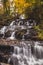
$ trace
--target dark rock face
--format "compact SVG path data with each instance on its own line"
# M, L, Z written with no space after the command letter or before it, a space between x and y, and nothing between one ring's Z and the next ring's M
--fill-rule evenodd
M14 51L14 47L13 46L5 45L0 45L0 53L4 53L7 54L8 52L8 54Z
M22 39L22 35L17 32L15 34L15 38L18 39Z
M7 63L8 63L8 58L6 56L6 58L1 55L0 56L0 62Z
M30 33L34 36L36 36L38 34L36 30L34 29L30 29Z
M25 36L24 34L24 39L27 40L32 39L31 34L26 34Z
M18 39L22 39L23 35L28 31L26 30L19 30L21 31L16 31L15 34L15 38Z
M4 63L8 63L8 60L11 55L14 51L14 47L13 46L5 45L0 45L0 62Z
M7 38L11 36L11 31L8 30L5 34L5 38Z
M0 34L0 38L3 38L4 35L2 34Z

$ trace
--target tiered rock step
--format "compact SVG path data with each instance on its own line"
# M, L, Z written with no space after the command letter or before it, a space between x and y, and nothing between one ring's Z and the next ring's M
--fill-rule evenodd
M29 48L31 48L30 52L31 52L32 54L36 56L36 59L37 57L40 58L40 53L38 51L39 51L38 45L36 48L34 48L34 45L37 45L38 42L39 46L43 47L43 41L33 41L33 40L30 40L30 41L20 41L20 40L7 40L7 39L5 40L5 39L0 39L0 61L1 63L7 63L8 64L8 59L11 58L11 56L14 53L14 50L16 45L18 49L19 46L21 50L21 47L22 47L21 44L23 45L26 46L26 49L28 47L28 44L29 44ZM37 52L38 52L38 55L37 55ZM42 48L40 48L42 50ZM43 55L41 57L42 58ZM15 51L16 52L16 50ZM42 52L43 53L43 51ZM14 57L14 58L16 58ZM22 43L21 43L22 42ZM37 48L38 48L38 49ZM28 49L27 49L28 50ZM36 50L36 51L35 51ZM41 51L40 52L41 52ZM36 52L36 53L35 53ZM36 54L36 55L35 55ZM12 58L13 59L13 58Z
M43 40L10 40L4 39L0 39L0 45L10 45L10 46L14 45L18 44L17 45L21 43L19 42L23 42L31 44L34 42L36 42L36 41L41 43L42 46L43 44Z
M4 39L11 36L14 31L15 32L17 30L18 32L17 32L17 36L16 33L15 34L17 38L17 39L23 38L21 36L23 36L26 32L24 33L24 31L23 30L26 30L27 31L27 30L30 30L36 24L34 24L35 22L27 19L15 19L15 20L13 20L8 26L6 25L4 26L0 29L0 38L4 38ZM31 37L30 34L27 35L28 37L27 37L28 39L25 40L28 40ZM31 25L31 23L33 24ZM21 33L21 34L18 33ZM2 30L4 30L2 31ZM21 35L21 34L23 34ZM33 37L33 38L35 38ZM26 23L27 22L27 23ZM7 23L6 23L7 24ZM4 32L3 32L4 31ZM20 36L19 36L20 35ZM30 36L30 37L29 36ZM20 37L20 38L19 37ZM15 40L15 39L14 40Z
M1 63L0 64L1 65L9 65L11 64Z
M0 39L0 45L12 45L17 44L21 41L19 40L10 40L4 39Z
M43 58L43 41L32 41L31 39L30 41L19 41L19 40L16 40L14 41L14 40L5 40L3 39L3 40L0 40L0 41L2 41L2 42L0 42L0 50L1 50L1 52L3 52L2 54L0 53L0 57L1 58L0 61L5 63L8 63L8 59L9 59L9 57L11 57L10 55L12 55L12 53L9 55L9 53L10 51L9 50L11 49L9 47L12 47L13 45L14 49L17 48L17 50L14 50L15 53L16 54L17 51L18 50L18 47L21 52L20 53L22 53L21 49L23 47L25 50L26 51L27 48L27 51L30 53L31 52L32 55L34 56L35 54L36 58L39 58L37 60L41 58ZM14 57L12 57L12 59L15 58L15 54ZM39 51L39 47L40 47L40 51ZM29 52L29 49L30 49L30 52ZM8 50L5 52L5 50ZM40 55L41 52L42 54ZM13 59L16 60L16 59ZM21 43L21 42L23 42ZM5 48L7 48L5 49ZM2 43L3 43L3 44ZM25 49L26 48L26 49ZM11 50L12 51L12 50ZM24 53L24 52L23 53ZM3 53L4 53L4 54ZM18 54L17 54L18 55ZM42 56L41 55L42 55ZM29 57L29 56L28 56ZM27 60L26 60L27 61ZM16 62L16 61L15 61ZM34 61L33 61L34 62Z

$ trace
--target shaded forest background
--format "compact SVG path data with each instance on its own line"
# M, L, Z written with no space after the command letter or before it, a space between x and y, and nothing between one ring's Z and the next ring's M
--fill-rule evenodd
M9 24L10 22L10 21L14 19L15 18L19 18L20 14L21 15L25 17L25 19L30 19L28 18L34 19L37 24L38 25L34 26L34 29L37 30L38 36L38 38L43 39L43 0L0 0L0 28L2 24L3 25L6 25L4 24L8 22ZM9 22L8 21L9 19Z

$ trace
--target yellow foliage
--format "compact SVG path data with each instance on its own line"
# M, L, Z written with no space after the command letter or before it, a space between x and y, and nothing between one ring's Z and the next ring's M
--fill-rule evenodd
M24 6L25 8L29 6L32 6L32 3L28 3L24 4Z
M34 29L36 29L38 34L38 38L41 39L43 39L43 30L41 30L39 25L37 26L35 26Z
M0 14L3 14L4 12L3 6L0 6Z
M38 26L34 26L34 29L38 30L39 31L40 31L39 24Z
M43 39L43 31L39 31L41 32L38 32L38 37L41 39Z
M26 1L24 0L14 0L15 5L16 9L14 10L18 9L18 11L17 12L21 14L22 13L24 12L27 7L33 5L30 3L26 3Z
M11 5L10 4L9 2L6 2L6 5L7 7Z

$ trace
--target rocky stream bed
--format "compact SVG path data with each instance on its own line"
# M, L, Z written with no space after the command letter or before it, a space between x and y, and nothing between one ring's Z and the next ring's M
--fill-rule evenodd
M16 19L16 21L15 20L10 23L9 25L3 25L2 27L0 27L0 62L1 62L1 65L5 65L8 64L9 65L10 64L10 65L43 65L43 40L39 40L39 38L37 37L37 31L33 29L34 26L36 26L35 20L32 21L31 19L30 20L22 20L22 19L21 20L20 19ZM4 64L5 62L6 64ZM2 63L3 63L3 64Z

